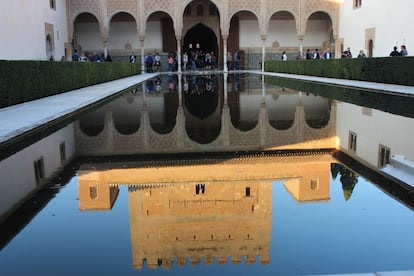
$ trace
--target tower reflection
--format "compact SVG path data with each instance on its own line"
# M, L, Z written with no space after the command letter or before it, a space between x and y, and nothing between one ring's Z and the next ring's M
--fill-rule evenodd
M79 205L81 211L110 210L115 202L121 185L128 185L128 202L133 266L137 269L162 267L169 270L174 264L178 266L205 264L238 264L242 262L249 264L259 263L266 266L270 261L270 246L272 227L272 186L283 182L286 189L297 202L325 201L329 200L330 167L332 160L330 152L318 152L280 153L275 154L240 156L232 156L216 158L188 159L170 161L158 160L87 163L81 166L79 173Z

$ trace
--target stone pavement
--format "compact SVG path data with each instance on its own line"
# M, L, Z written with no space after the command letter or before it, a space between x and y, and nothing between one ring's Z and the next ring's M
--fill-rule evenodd
M145 81L158 75L156 72L151 74L142 74L95 85L52 96L0 109L0 145L43 125L56 120L62 117L68 116L75 113L79 109L84 108L106 98L113 96L128 88Z

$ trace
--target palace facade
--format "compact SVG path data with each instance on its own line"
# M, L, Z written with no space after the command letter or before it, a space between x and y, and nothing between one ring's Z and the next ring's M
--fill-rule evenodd
M290 58L296 58L299 52L317 49L322 52L328 49L338 57L345 48L350 47L355 57L360 50L364 50L368 56L387 56L394 45L408 44L407 48L410 54L409 42L413 40L413 20L409 13L414 3L408 0L396 0L391 7L383 1L367 0L185 0L178 1L166 0L70 0L20 1L2 1L0 5L3 23L0 28L3 40L0 46L0 59L49 59L52 54L57 59L69 59L73 50L77 49L88 54L96 53L110 56L115 60L128 60L128 55L135 54L142 62L145 55L158 52L163 55L173 52L180 56L185 52L200 51L213 52L217 55L219 68L226 69L228 54L240 50L242 58L242 69L259 69L262 60L278 59L285 50Z

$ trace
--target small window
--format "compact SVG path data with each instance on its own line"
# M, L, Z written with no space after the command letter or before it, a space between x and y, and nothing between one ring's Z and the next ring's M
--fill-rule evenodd
M196 184L195 189L195 191L197 195L200 194L205 194L205 184Z
M316 179L312 179L311 182L311 190L315 190L318 189L319 183L320 182Z
M349 132L348 149L351 151L356 152L357 148L357 137L356 133L353 132Z
M354 8L358 8L361 7L362 3L362 0L355 0L353 1L354 5Z
M89 188L89 195L91 199L96 199L97 197L97 187L92 186L90 187Z
M56 0L50 0L50 7L51 9L56 10Z
M209 15L212 16L218 16L218 12L217 8L214 4L210 4L209 7Z
M388 164L389 164L391 149L383 145L379 145L379 152L378 163L378 167L381 168Z
M250 197L251 193L250 187L246 187L245 191L245 195L246 197Z
M36 183L38 183L45 178L45 174L44 163L43 157L41 158L40 158L34 162L35 177Z

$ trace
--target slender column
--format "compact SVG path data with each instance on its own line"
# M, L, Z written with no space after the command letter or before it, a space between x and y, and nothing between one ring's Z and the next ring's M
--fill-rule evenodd
M262 45L262 58L261 67L261 71L264 72L264 68L265 58L266 54L265 49L266 35L261 35Z
M298 35L299 43L299 53L301 60L303 57L303 45L304 35Z
M145 54L144 50L145 50L144 46L144 42L145 38L144 36L140 36L140 40L141 52L141 72L144 73L145 73Z
M183 72L181 70L181 38L179 35L177 38L177 55L178 69L178 73L179 73Z
M106 60L108 54L107 49L107 38L105 38L103 39L104 51L104 56Z
M223 81L224 88L223 86L224 90L224 104L227 105L228 93L228 87L227 80L228 74L226 70L223 75L224 83Z
M227 61L227 40L228 36L226 35L227 36L223 36L223 70L224 72L228 72Z
M182 106L182 76L180 72L178 75L178 93L179 99L178 103L179 101L179 106Z

